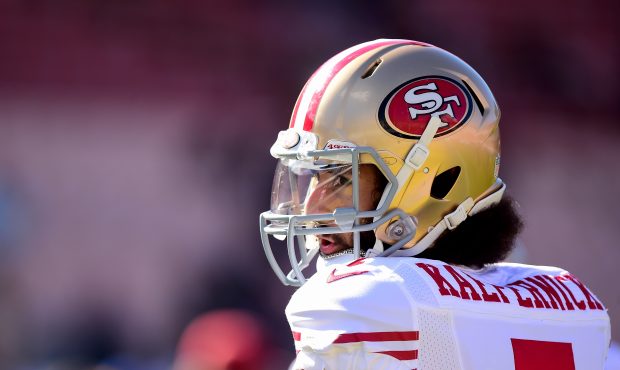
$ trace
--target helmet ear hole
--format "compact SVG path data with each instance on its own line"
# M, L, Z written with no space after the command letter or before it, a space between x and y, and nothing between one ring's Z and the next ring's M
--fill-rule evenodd
M373 75L375 71L383 61L380 57L379 59L378 59L374 62L368 68L361 77L361 79L365 79Z
M456 166L449 169L436 176L433 181L430 194L432 198L439 199L443 199L448 194L455 184L460 174L461 170L460 166Z

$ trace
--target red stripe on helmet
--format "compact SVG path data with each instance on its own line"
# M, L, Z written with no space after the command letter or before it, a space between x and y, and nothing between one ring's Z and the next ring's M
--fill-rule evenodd
M293 128L294 124L295 124L296 118L300 104L307 88L311 81L318 71L318 70L314 72L310 78L303 87L294 107L294 108L290 123L289 128Z
M430 46L429 44L408 40L385 40L370 44L354 51L344 57L332 67L327 76L320 87L314 91L312 98L309 103L304 122L303 130L308 131L312 129L318 108L320 102L328 86L335 76L339 72L352 61L361 55L375 49L385 46L400 44L408 44L422 46ZM298 106L302 99L304 92L303 90L295 107L291 125L296 121L296 117ZM306 86L310 83L310 79L308 83Z

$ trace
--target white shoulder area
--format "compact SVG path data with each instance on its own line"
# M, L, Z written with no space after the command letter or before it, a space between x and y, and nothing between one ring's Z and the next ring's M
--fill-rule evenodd
M293 331L298 330L334 331L341 333L371 332L400 330L404 327L412 327L415 321L412 312L412 302L403 288L403 278L394 272L395 263L389 258L362 258L346 264L332 264L321 269L300 288L293 295L286 309L286 314Z

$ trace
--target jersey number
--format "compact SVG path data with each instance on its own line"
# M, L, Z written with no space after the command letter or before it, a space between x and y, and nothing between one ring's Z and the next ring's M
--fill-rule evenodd
M511 338L515 364L515 370L575 370L574 358L571 343L542 341L530 340Z

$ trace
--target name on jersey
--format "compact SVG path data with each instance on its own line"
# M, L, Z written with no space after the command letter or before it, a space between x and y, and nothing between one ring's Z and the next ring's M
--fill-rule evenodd
M522 307L531 308L542 308L560 310L604 310L603 306L584 284L568 273L557 276L547 275L537 275L518 280L504 286L485 283L465 272L449 265L438 266L424 263L415 263L422 270L433 280L437 287L440 295L455 297L464 300L503 303L501 304L516 304Z

